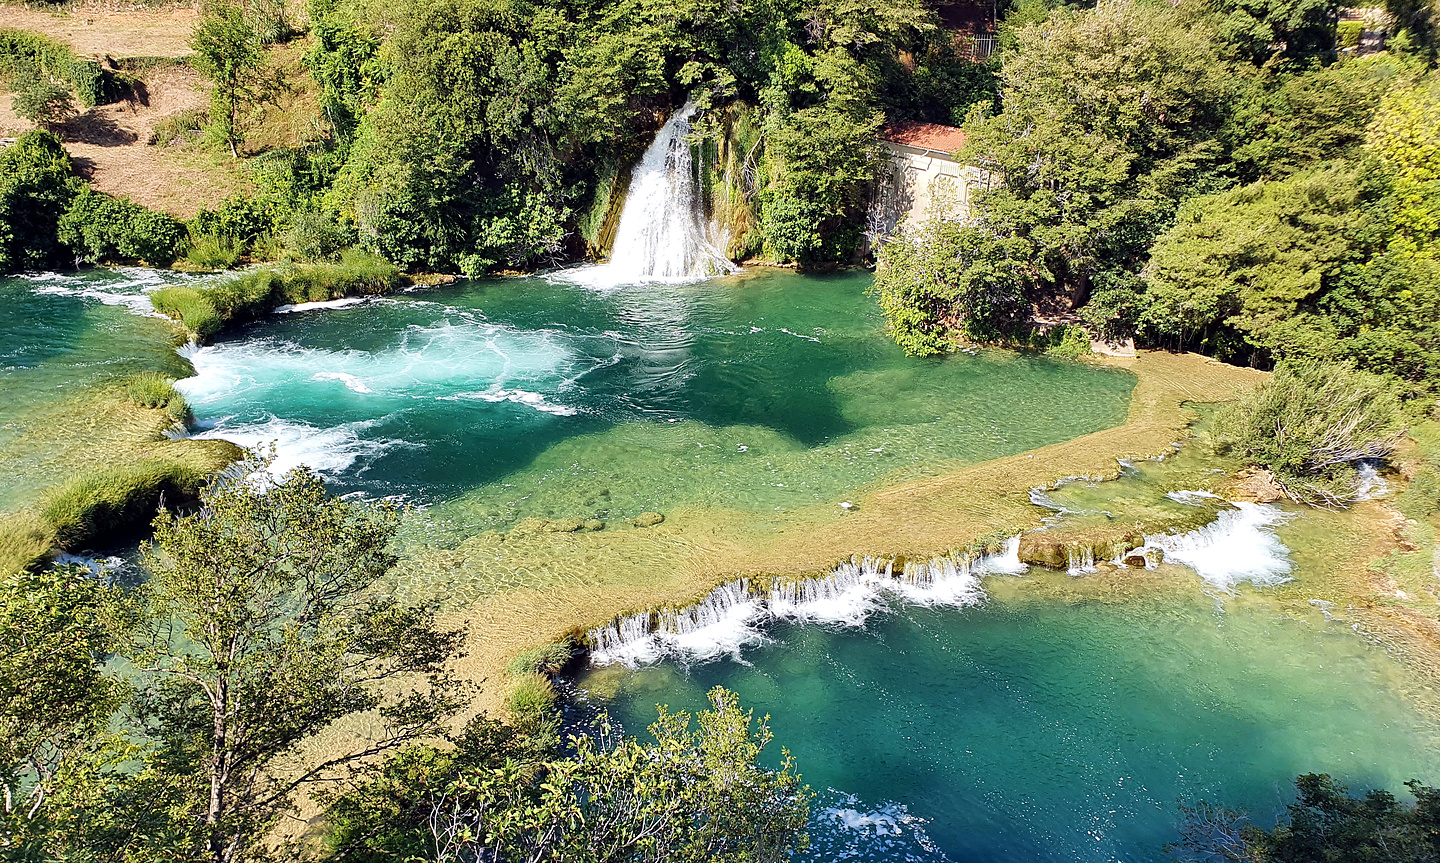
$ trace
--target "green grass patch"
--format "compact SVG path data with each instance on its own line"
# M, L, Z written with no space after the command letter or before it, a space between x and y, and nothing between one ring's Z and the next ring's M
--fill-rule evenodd
M197 338L207 338L229 323L256 318L281 305L332 300L347 296L383 294L400 284L401 275L397 267L382 258L354 249L346 251L338 262L294 264L252 270L206 286L179 285L163 288L150 295L156 310L181 321Z
M182 395L174 388L172 378L159 372L148 371L136 374L124 379L122 383L124 393L127 399L142 407L154 409L163 409L177 421L182 421L189 416L189 409Z
M53 527L38 514L27 510L0 515L0 575L6 575L35 568L44 561L55 544L55 532Z
M551 675L558 674L574 655L574 646L567 642L558 642L530 649L520 654L510 661L508 668L511 674L519 676L536 673Z
M558 695L549 678L535 671L518 676L516 683L509 696L508 706L513 715L521 720L542 719L552 713L559 699Z
M130 463L90 469L74 477L46 495L38 515L54 530L55 545L67 550L77 550L149 523L162 503L173 504L195 499L216 472L244 454L239 447L224 441L181 441L156 446L153 454Z

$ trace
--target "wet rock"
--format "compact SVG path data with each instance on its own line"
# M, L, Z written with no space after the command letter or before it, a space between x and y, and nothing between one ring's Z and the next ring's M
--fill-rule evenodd
M1021 535L1018 555L1021 562L1031 565L1037 565L1055 569L1062 569L1068 567L1068 554L1064 538L1057 536L1048 536L1043 532L1033 532Z
M663 522L666 518L658 512L643 512L635 518L632 522L635 526L643 528L657 525Z
M1272 503L1286 497L1285 493L1272 472L1262 468L1252 466L1244 469L1236 475L1233 487L1233 492L1230 496L1233 500L1260 503Z
M585 531L589 531L593 532L602 530L605 526L604 522L598 519L591 518L584 521L582 527Z

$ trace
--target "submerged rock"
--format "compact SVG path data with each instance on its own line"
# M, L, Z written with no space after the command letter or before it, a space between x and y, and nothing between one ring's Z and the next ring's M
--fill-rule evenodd
M586 531L590 531L592 532L604 529L605 523L598 519L593 518L583 521L582 528Z
M643 528L657 525L663 522L666 518L658 512L643 512L631 522L637 527Z

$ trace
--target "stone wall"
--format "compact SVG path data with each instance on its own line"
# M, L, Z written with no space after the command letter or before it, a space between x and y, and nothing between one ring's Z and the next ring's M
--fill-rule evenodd
M873 238L890 236L903 221L915 224L930 218L937 218L948 221L964 221L969 218L971 197L976 190L986 188L991 176L982 169L957 163L946 153L885 141L883 145L891 158L891 173L883 179L876 190L868 234Z

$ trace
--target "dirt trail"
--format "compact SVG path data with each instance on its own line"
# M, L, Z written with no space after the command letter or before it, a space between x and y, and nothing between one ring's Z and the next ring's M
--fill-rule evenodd
M192 218L202 206L212 206L246 188L242 166L192 148L153 146L149 144L156 123L185 111L204 108L208 104L207 85L197 72L185 65L168 65L149 71L131 99L79 112L58 130L79 171L98 189L184 219ZM124 10L84 5L61 14L6 5L0 7L0 26L39 32L69 44L78 56L97 59L135 57L166 58L190 54L187 42L198 13L189 6L165 9ZM0 96L0 136L13 136L34 127L14 114L8 93Z

